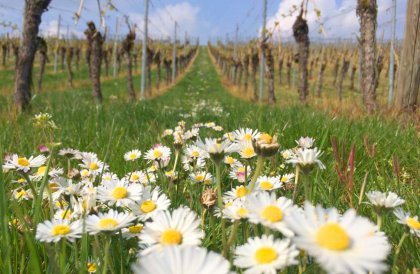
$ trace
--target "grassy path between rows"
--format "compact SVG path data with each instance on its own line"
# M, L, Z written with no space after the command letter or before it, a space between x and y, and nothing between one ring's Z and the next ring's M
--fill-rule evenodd
M316 138L316 145L325 152L321 158L328 168L324 171L317 173L315 178L317 191L314 199L326 206L334 206L340 209L348 208L346 201L340 198L344 190L335 172L335 164L331 148L330 138L335 135L339 141L345 144L345 150L349 151L352 143L356 144L356 163L354 200L357 201L359 191L365 175L367 179L367 190L395 191L407 201L405 208L414 212L418 211L417 201L420 193L416 181L420 176L418 168L420 147L419 136L414 127L404 128L394 122L385 122L378 118L365 118L358 121L349 121L344 118L334 118L309 108L298 106L280 108L254 104L234 97L225 90L217 73L209 58L207 50L202 48L191 69L179 83L166 93L151 100L127 104L125 83L105 82L104 87L105 102L102 106L93 105L90 95L90 90L78 90L67 92L41 94L35 99L32 114L23 114L15 120L0 118L0 155L13 152L29 154L37 154L38 146L48 141L61 142L63 147L72 147L85 151L93 151L111 165L111 170L121 176L128 172L122 156L127 151L137 148L144 151L157 142L165 142L160 136L164 129L175 127L178 121L185 120L188 125L198 122L214 122L229 131L242 127L250 127L278 135L282 148L290 148L295 146L295 140L302 136L310 136ZM40 111L51 113L59 128L51 135L46 136L32 125L32 115ZM416 250L416 242L410 238L405 244L400 260L412 260L409 265L420 262L420 254L403 255ZM401 233L401 227L394 220L385 220L386 233L397 243ZM396 180L391 164L393 157L400 160L402 171L406 173L404 179ZM364 139L369 139L369 144L375 145L375 154L371 159L365 151ZM213 131L208 135L221 137Z

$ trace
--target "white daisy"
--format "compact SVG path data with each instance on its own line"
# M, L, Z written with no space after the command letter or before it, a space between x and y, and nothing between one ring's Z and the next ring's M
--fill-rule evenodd
M134 161L140 158L141 156L141 151L137 149L133 150L132 150L124 154L124 160L127 161Z
M63 156L69 158L77 159L81 159L81 152L78 150L70 148L59 149L58 155Z
M297 258L299 251L291 244L289 239L277 240L274 239L273 235L262 235L262 238L249 238L246 244L236 247L235 252L234 265L241 268L245 268L244 274L275 274L280 272L278 271L287 267L287 266L299 264Z
M186 274L229 274L230 263L225 258L218 254L210 251L204 248L193 246L170 246L164 248L162 252L154 252L142 258L131 266L134 274L177 274L181 273Z
M131 183L138 183L147 184L147 178L146 174L142 171L134 171L130 173L129 173L124 177L125 179L126 180Z
M108 165L101 161L97 158L96 157L92 157L92 155L85 153L84 155L83 153L82 164L80 164L81 167L89 171L89 174L92 175L96 176L106 171L108 171Z
M317 149L319 148L308 149L304 148L299 148L293 156L292 154L288 160L286 160L286 163L290 163L294 165L299 165L303 171L310 171L316 164L321 169L325 169L325 165L319 160L319 156L323 153Z
M102 184L106 184L114 181L118 181L119 180L118 176L114 173L110 172L104 172L106 173L102 174L101 181Z
M135 218L134 214L128 213L120 213L117 211L112 209L105 213L100 212L96 215L88 215L86 219L86 223L87 231L91 234L95 234L101 232L109 232L116 231L125 227L128 227Z
M253 146L251 142L245 141L240 142L235 144L235 149L243 159L250 159L256 156L256 153Z
M24 157L24 156L20 157L16 154L15 154L11 156L11 158L6 161L2 168L7 171L10 170L14 170L21 171L25 173L27 173L31 168L38 167L44 165L47 159L44 155L39 155L35 157L31 156L28 158Z
M281 153L282 157L286 160L288 160L292 158L295 158L296 156L296 155L295 151L291 149L286 149L288 150L283 150Z
M183 169L186 171L192 171L202 169L204 168L206 163L204 158L197 158L195 159L187 157L184 155L183 154L182 159Z
M135 224L128 227L122 229L122 236L127 239L133 238L137 238L139 237L141 232L143 229L143 224L138 223L140 224Z
M260 133L258 130L254 130L249 128L241 128L239 129L234 131L232 134L235 141L236 142L249 142L249 143L253 140L251 139L255 139L259 137Z
M385 209L392 209L397 207L401 205L405 202L405 200L400 198L397 194L393 192L383 193L379 191L371 191L366 193L366 195L368 198L371 204L378 209L384 208Z
M32 181L38 181L42 180L45 175L47 170L47 166L43 165L45 166L40 166L33 175L29 176ZM62 175L64 171L63 172L63 168L50 168L48 172L48 176L51 177L57 177Z
M282 187L282 183L280 181L279 177L271 177L265 176L261 176L257 179L256 184L256 190L269 191L270 191L278 189Z
M98 186L98 192L97 199L109 205L126 206L131 203L135 201L140 201L143 189L142 184L135 184L137 183L130 184L125 180L119 180L121 181L116 181L106 184Z
M68 195L78 195L82 192L83 184L80 182L74 182L73 180L64 178L62 177L56 177L58 178L53 178L48 182L48 186L47 190L51 192L54 200L58 198L59 196L63 194Z
M241 186L234 187L232 190L228 191L224 194L224 199L227 200L234 200L238 199L245 200L250 193L250 190L245 186L241 185Z
M65 220L69 221L75 218L78 214L77 214L70 209L68 208L64 209L61 209L56 211L54 215L54 219L59 220Z
M12 194L14 198L14 199L19 200L28 200L33 199L32 191L29 189L18 188L18 189L13 190Z
M233 221L241 219L245 219L248 217L249 213L248 209L246 208L241 200L236 200L227 206L226 207L226 203L223 212L223 218L229 219Z
M251 168L249 165L246 169L245 166L240 163L239 163L236 165L232 166L231 170L229 173L229 177L241 183L245 183L246 179L248 179L250 176L251 172Z
M394 211L395 216L398 218L397 222L401 224L405 225L409 228L410 232L418 237L420 237L420 224L418 216L412 216L410 212L405 212L403 209L399 208Z
M162 137L164 137L169 136L173 134L173 130L171 129L168 129L164 130L164 131L162 135Z
M215 162L219 162L224 159L225 155L229 153L234 151L235 149L231 142L227 140L220 142L216 139L206 138L203 142L200 138L195 145L203 150L208 153L209 157Z
M138 202L129 204L129 206L134 214L141 220L145 221L152 217L159 212L166 210L169 208L171 201L167 198L166 194L162 193L158 187L152 190L151 186L146 186L143 191L141 198Z
M192 173L189 176L189 177L192 182L197 183L203 183L207 185L212 184L214 180L213 181L213 176L209 173L205 171L198 171L200 172Z
M202 240L204 237L204 233L200 228L200 220L195 213L186 207L181 207L174 210L172 213L168 211L162 211L152 217L152 221L146 223L140 237L140 243L148 246L148 248L142 251L142 254L146 254L155 250L162 250L163 247L171 245L200 245Z
M295 141L299 147L306 149L312 148L313 145L315 141L315 139L310 137L300 137L299 139Z
M237 164L238 162L239 161L231 156L226 156L224 159L224 163L232 167L233 166Z
M160 144L155 144L151 149L147 151L144 157L146 160L153 161L167 161L167 159L169 159L171 154L171 150L167 147Z
M36 231L36 239L43 242L57 242L63 238L64 238L70 241L74 241L77 238L81 237L83 227L83 223L79 220L72 222L65 220L61 219L61 220L56 219L51 221L48 220L43 223L38 224Z
M192 159L203 158L207 156L205 151L204 151L198 147L194 145L188 145L185 150L184 153L184 155Z
M293 208L293 204L292 200L282 197L276 198L275 193L262 192L258 192L254 194L247 197L245 205L249 212L249 221L252 223L259 223L272 229L279 231L287 237L292 237L293 233L285 222L286 217L289 215L289 210Z
M289 174L283 174L280 178L280 182L283 183L290 183L293 179L295 176L295 174L291 173L287 173Z
M366 218L357 216L354 209L349 209L341 217L336 209L332 209L326 210L320 206L315 207L306 202L303 213L298 210L294 210L286 219L288 226L293 230L296 235L293 240L297 247L308 252L309 255L315 257L316 261L329 273L365 273L369 272L378 273L387 270L385 261L390 250L390 246L384 234L376 232L378 228Z

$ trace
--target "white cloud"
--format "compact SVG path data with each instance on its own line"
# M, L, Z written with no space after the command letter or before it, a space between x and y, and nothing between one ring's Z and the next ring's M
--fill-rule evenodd
M154 11L149 15L149 19L152 23L149 23L149 32L151 37L156 38L162 38L173 37L174 27L174 23L172 19L176 21L180 27L182 33L178 32L178 37L183 37L184 32L188 32L189 35L193 35L197 33L199 25L199 17L198 17L200 9L196 6L194 6L187 2L184 2L172 5L168 5L163 8L159 8ZM144 18L143 14L133 13L130 16L130 20L136 23L139 28L143 29Z
M339 3L335 0L316 0L314 1L309 1L308 13L307 18L311 37L318 37L322 35L318 33L319 28L319 24L314 10L315 8L321 10L321 21L324 22L325 35L322 37L333 38L355 38L359 31L359 22L356 13L356 1L352 0L344 0ZM296 0L283 0L279 5L278 9L275 15L268 19L267 28L271 30L274 26L275 22L279 22L279 27L282 38L287 38L292 36L292 27L298 13L291 16L283 17L282 14L288 14L294 4L296 6ZM385 39L390 37L391 29L390 21L392 16L391 11L392 0L378 0L378 35L384 33ZM401 38L403 34L406 6L406 0L397 0L397 35ZM280 34L277 31L277 36Z

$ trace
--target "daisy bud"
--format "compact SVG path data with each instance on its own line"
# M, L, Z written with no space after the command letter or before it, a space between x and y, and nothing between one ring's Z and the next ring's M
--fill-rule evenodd
M266 133L264 133L260 135L252 140L252 144L256 153L260 156L266 157L270 157L276 154L280 147L280 146L277 141L277 136L272 136Z

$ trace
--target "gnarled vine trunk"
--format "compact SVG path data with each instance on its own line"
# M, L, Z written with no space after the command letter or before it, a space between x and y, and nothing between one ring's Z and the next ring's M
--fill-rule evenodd
M300 80L299 85L299 98L302 103L306 104L306 98L308 94L308 70L309 48L310 43L308 34L309 30L307 22L303 17L303 7L293 26L293 34L295 39L298 44L299 58L299 76Z
M88 67L89 65L89 72L92 84L92 95L94 99L95 99L97 103L102 103L102 94L101 89L100 76L102 56L102 47L104 40L100 32L96 28L94 22L88 22L88 29L84 31L87 38L88 44L88 51L87 60L89 60Z
M376 98L376 79L377 75L376 58L376 39L377 17L377 0L357 0L357 7L356 11L359 18L360 24L361 63L361 89L365 105L368 113L374 113L377 107Z
M15 95L14 96L16 106L20 111L28 109L31 97L31 77L33 64L37 47L37 43L36 38L38 34L42 14L46 11L51 0L27 0L25 3L25 9L21 45L19 49L18 59L16 63Z

